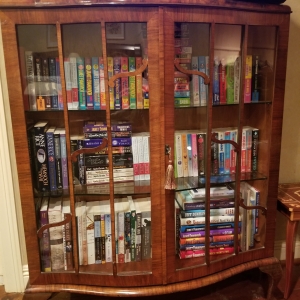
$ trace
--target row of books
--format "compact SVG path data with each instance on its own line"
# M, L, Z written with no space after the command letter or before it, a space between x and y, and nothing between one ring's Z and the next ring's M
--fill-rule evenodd
M113 124L111 129L112 141L113 176L115 182L130 181L150 180L150 137L148 132L132 134L132 125L128 123ZM98 152L90 154L80 154L77 163L73 163L74 183L85 184L101 184L109 182L109 169L108 148L106 147ZM71 151L73 152L82 148L94 148L102 144L103 138L107 138L107 125L102 122L94 122L90 121L83 126L83 135L75 135L71 136Z
M115 231L116 259L117 263L126 263L136 261L140 261L151 258L151 198L145 198L133 199L129 195L127 198L115 199ZM79 265L103 264L113 261L112 244L111 219L110 206L109 199L102 201L92 201L88 202L84 201L77 202L75 206L78 235Z
M202 133L198 131L175 131L175 152L174 156L175 168L175 178L203 176L205 173L206 149L206 142L207 140L206 133ZM212 141L211 144L211 175L216 175L231 174L236 172L236 153L232 144L228 143L223 144ZM241 159L241 173L257 171L258 169L258 157L259 129L248 126L244 126L242 130ZM237 143L237 128L217 128L213 130L215 138L221 141L232 141Z
M32 177L35 189L40 192L44 192L49 191L53 192L62 189L68 189L69 186L68 175L67 150L66 145L66 133L64 128L59 128L54 126L50 126L48 121L40 121L30 126L27 130L28 136L29 151L31 162Z
M43 231L40 243L41 271L46 272L68 270L73 270L74 266L73 255L73 245L71 221L63 225L51 227ZM60 222L65 219L67 214L70 214L70 200L66 199L62 200L62 198L52 198L46 197L41 199L41 203L37 210L39 214L38 219L40 228L46 225Z
M64 58L64 71L66 86L67 104L69 110L106 110L106 101L104 71L104 62L103 57L77 57L73 56ZM59 61L59 57L45 57L46 54L29 51L25 51L25 61L26 83L24 99L24 103L25 109L36 111L51 110L63 110L63 104L61 80ZM109 88L109 97L110 109L145 109L149 108L149 89L147 79L141 74L134 76L125 76L114 80L115 86ZM120 73L126 73L135 71L142 66L142 57L127 57L107 57L108 76L109 78Z

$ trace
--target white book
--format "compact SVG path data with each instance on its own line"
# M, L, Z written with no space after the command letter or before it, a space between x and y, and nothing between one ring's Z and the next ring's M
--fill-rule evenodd
M229 189L229 188L225 186L223 187L211 187L210 190L210 196L211 198L222 197L226 197L230 198L234 197L234 189ZM192 199L201 199L205 198L206 193L205 188L197 188L199 189L194 188L194 189L189 190L190 196L191 194Z
M105 221L105 254L106 262L112 262L112 242L111 225L111 215L107 213L104 215Z
M94 219L94 215L99 214L100 212L100 201L91 201L86 203L86 221L87 241L87 248L88 264L95 264L95 244Z
M199 217L187 218L183 218L181 215L180 217L180 225L193 225L204 224L207 222L206 217ZM210 223L219 223L230 222L234 222L235 216L233 215L229 215L225 216L210 216Z
M138 157L139 164L138 162L139 168L139 180L145 180L145 166L144 162L143 145L143 136L141 135L137 135L138 151L139 159Z
M72 108L73 110L77 110L79 109L78 92L78 85L77 68L77 64L76 57L72 56L70 56L70 74L71 78L72 96Z
M138 137L134 135L133 135L131 139L132 139L132 148L133 160L134 178L135 181L139 181L140 180L139 169L139 162L138 141Z
M58 226L52 227L49 228L50 243L51 257L51 271L55 271L64 270L64 255L63 236L63 232L62 225ZM62 198L50 198L49 202L48 211L48 220L49 224L57 223L62 221Z
M145 134L143 137L143 153L144 171L145 169L144 176L144 180L150 180L150 138L149 133L145 133Z

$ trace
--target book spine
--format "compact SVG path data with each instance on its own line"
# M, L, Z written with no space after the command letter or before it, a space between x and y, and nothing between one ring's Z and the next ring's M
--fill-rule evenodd
M129 78L127 77L122 77L121 80L121 84L122 102L122 109L128 109L130 108L129 99ZM128 63L128 57L121 57L121 73L128 73L128 68L129 70Z
M93 264L95 264L95 238L94 225L95 227L94 221L94 217L93 213L87 213L86 218L86 222L87 240L87 255L88 259L87 263L88 265Z
M258 153L259 135L259 130L254 128L252 130L252 162L251 171L256 172L254 171L258 171Z
M99 110L100 108L100 75L99 70L100 72L99 58L97 57L93 57L91 58L92 70L92 91L94 103L94 110Z
M45 103L45 109L47 110L51 110L51 100L50 93L51 95L50 88L50 83L49 72L49 68L48 59L46 58L42 58L42 90L44 95Z
M188 210L203 209L205 208L205 202L185 202L183 205L184 210ZM210 203L210 208L221 208L232 207L234 206L234 202L226 201L220 201L222 202L216 201L214 201Z
M37 171L39 186L39 191L48 191L50 187L49 186L49 180L48 159L47 155L46 138L46 126L43 126L39 127L35 127L34 133L34 137L35 145L34 143L35 153L35 159L37 162L37 167L38 167Z
M188 225L205 224L205 217L186 218L182 218L182 216L180 219L181 225ZM234 216L229 215L227 216L211 216L210 219L210 223L219 223L230 222L234 222Z
M214 69L213 76L214 74L213 81L213 105L219 105L220 103L220 96L219 79L219 63L218 58L215 58L214 61Z
M137 75L136 76L136 105L137 109L143 109L144 107L143 102L143 98L142 81L142 75L141 73ZM136 70L138 70L142 65L142 57L136 57Z
M219 145L218 143L218 152L219 170L219 174L224 174L225 172L225 145L220 143ZM219 131L218 134L218 139L222 141L225 139L225 133L223 131Z
M186 134L187 144L187 151L188 167L188 177L192 177L193 175L192 155L192 135L189 133Z
M246 172L246 150L247 152L246 145L246 130L244 127L242 130L242 135L241 152L241 172L244 173Z
M46 107L45 106L45 100L42 94L42 60L40 57L36 56L35 59L35 78L36 92L36 96L37 110L42 111L44 111Z
M178 178L183 177L183 168L182 161L183 163L182 150L182 138L181 134L175 134L175 155L176 155L175 159L176 167L175 167L177 171L176 177Z
M112 254L112 243L111 226L111 215L109 214L105 214L104 219L105 217L105 254L106 262L111 262L113 261Z
M143 154L144 172L144 180L150 180L150 136L146 135L144 135L142 140L143 142Z
M70 58L66 57L64 59L64 66L65 82L66 86L67 104L68 110L72 110L73 109L72 94L72 88L71 73Z
M192 105L195 106L200 106L200 87L199 82L200 80L198 75L192 75L192 90L193 94L192 99ZM193 56L192 59L192 70L194 70L198 71L198 58L197 56Z
M138 144L138 151L139 159L138 157L139 164L138 162L139 169L138 174L139 172L139 180L145 180L145 166L144 161L143 144L143 137L141 136L137 136Z
M56 75L57 77L56 70L56 58L49 58L49 69L50 83L51 99L51 105L52 109L57 109L59 108L58 101L58 95L57 84Z
M180 251L179 255L180 259L194 258L197 257L205 256L205 250L191 250L193 251L187 250L182 250L184 251ZM229 247L227 248L222 248L210 249L209 254L212 255L226 254L230 254L234 253L234 247Z
M50 190L53 191L57 190L56 177L56 169L55 158L54 139L54 135L53 131L49 132L49 130L46 134L47 138L47 144L48 158L49 178Z
M122 93L121 82L121 78L117 78L115 81L114 94L114 109L118 110L122 109ZM120 73L121 71L121 57L113 57L113 74L115 75Z
M79 110L86 110L86 93L85 88L86 84L85 71L85 67L84 58L80 57L79 56L76 60L77 66L77 72L78 90Z
M136 261L141 261L142 259L142 243L141 245L142 237L142 214L141 212L137 212L136 215L136 234L135 241L136 241L135 245L136 249L136 253L135 255Z
M60 140L61 158L62 177L62 179L63 189L67 189L69 187L68 178L68 173L67 156L66 137L65 131L64 128L60 134Z
M108 72L108 78L111 78L114 74L113 67L114 69L113 61L113 57L109 57L107 58ZM115 109L114 98L114 89L113 87L109 87L109 89L110 109Z
M100 88L100 108L101 110L105 110L106 108L106 96L105 85L104 68L104 61L103 57L100 57L99 60L99 66ZM110 87L109 89L111 89Z
M86 108L93 111L94 107L93 88L92 67L92 61L90 57L86 57L84 58L85 72L85 86L86 104Z
M198 157L197 140L197 135L194 133L191 134L192 148L192 176L194 177L198 176Z
M241 58L242 57L238 56L235 61L234 64L234 102L235 104L239 103L240 93L240 83L241 65Z
M40 241L41 257L41 268L43 272L50 272L51 270L51 264L50 249L50 245L49 230L47 229L43 231L43 235ZM40 225L41 227L48 224L48 216L47 211L40 211Z
M245 75L245 80L244 84L245 88L244 95L244 102L246 103L250 103L251 101L251 90L252 72L252 57L251 55L247 55L246 58Z
M236 153L233 145L230 145L230 173L232 173L232 174L236 172ZM231 130L230 133L230 139L235 142L237 142L237 130Z
M131 257L131 261L136 261L136 212L135 210L131 210L130 215L130 232L131 240L130 247Z
M213 175L217 175L219 171L219 165L218 148L218 144L214 142L211 142L211 174ZM218 139L218 132L215 133L215 138Z
M219 97L220 101L218 102L221 104L226 104L226 68L225 59L221 59L219 66Z
M226 98L227 104L233 104L234 102L234 63L232 62L228 62L226 66Z
M130 109L136 109L136 77L134 76L129 76L129 103ZM136 70L136 66L135 57L129 57L128 60L129 68L129 72L132 72Z
M131 260L131 230L130 225L131 227L130 216L130 211L126 212L125 213L124 229L125 243L125 263L130 262Z
M73 270L74 266L73 259L73 254L72 235L72 229L71 222L67 222L63 227L63 231L65 247L64 249L65 255L65 270ZM64 217L65 219L66 215L64 215Z
M187 177L189 176L188 169L188 159L187 142L187 135L188 134L184 133L182 135L181 133L182 150L182 163L183 173L183 177Z
M210 230L209 236L229 235L233 235L234 233L234 228L231 228L227 229L220 229ZM204 229L200 231L188 232L181 232L180 234L180 238L189 238L200 237L204 237L205 235L205 229Z
M151 212L149 211L142 211L142 260L148 259L151 258Z
M124 242L125 236L125 229L124 231L125 217L124 212L118 212L117 215L117 229L118 245L117 250L118 248L118 255L117 253L118 259L118 263L125 263L125 240Z
M258 55L254 55L256 56L253 56L253 62L254 60L252 74L253 74L252 81L252 96L251 98L252 102L256 102L259 101L259 94L258 77L259 60L259 56Z
M56 66L56 78L57 86L58 104L58 108L59 110L63 110L63 98L62 94L61 79L60 66L59 62L59 58L57 57L55 58Z
M214 208L210 209L210 216L217 216L234 215L235 208L231 207L229 208ZM205 216L205 211L204 209L202 210L185 211L181 211L181 217L184 218L188 218Z
M56 172L56 177L57 187L58 189L62 189L63 187L62 168L61 155L61 148L60 137L60 133L56 131L54 133L55 156Z
M246 131L246 170L244 171L248 172L251 172L252 168L252 128L248 127Z
M213 242L209 243L209 247L210 249L221 248L233 247L234 246L234 242L232 241L229 241L225 242ZM180 250L201 250L205 249L205 244L196 244L192 245L180 245Z
M225 174L229 174L230 172L230 163L231 163L230 159L231 145L230 143L226 143L224 147L224 172ZM230 131L225 131L224 135L224 139L229 141L231 138L231 136Z
M25 51L25 62L26 74L28 90L29 100L29 107L31 111L36 111L37 109L36 97L35 88L35 71L34 60L34 56L32 51Z
M105 216L102 212L101 217L101 234L100 239L101 255L101 262L102 264L106 263L106 257L105 240Z
M136 136L132 136L132 148L133 160L134 178L135 181L139 181L140 180L139 171L139 161L138 144L138 138Z
M78 79L77 68L77 64L76 57L70 57L70 75L71 79L72 97L72 109L77 110L79 109L79 105L78 90Z
M205 174L205 140L206 134L204 134L200 133L202 134L197 134L197 146L198 156L197 154L198 160L198 175L200 176Z
M95 214L94 217L94 240L95 250L94 248L95 254L95 263L97 264L101 264L101 245L100 241L101 235L101 215L99 214Z

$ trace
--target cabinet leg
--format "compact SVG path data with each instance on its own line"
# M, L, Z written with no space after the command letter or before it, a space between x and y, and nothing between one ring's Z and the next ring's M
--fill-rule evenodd
M285 280L284 299L288 299L289 296L291 291L292 281L292 276L294 260L294 239L298 224L298 221L294 221L288 220L287 224L286 235L286 269L285 273L286 277Z
M278 262L271 265L270 265L259 267L260 271L267 274L268 276L268 286L267 295L266 299L269 300L273 299L271 298L275 289L277 286L282 276L282 268L280 263L278 260Z

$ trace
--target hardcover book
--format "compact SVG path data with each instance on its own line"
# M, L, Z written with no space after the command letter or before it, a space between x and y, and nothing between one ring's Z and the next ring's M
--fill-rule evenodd
M50 83L51 101L51 105L52 109L59 109L58 98L57 80L56 78L57 74L56 69L56 59L55 57L51 57L48 59L49 63L49 73Z

